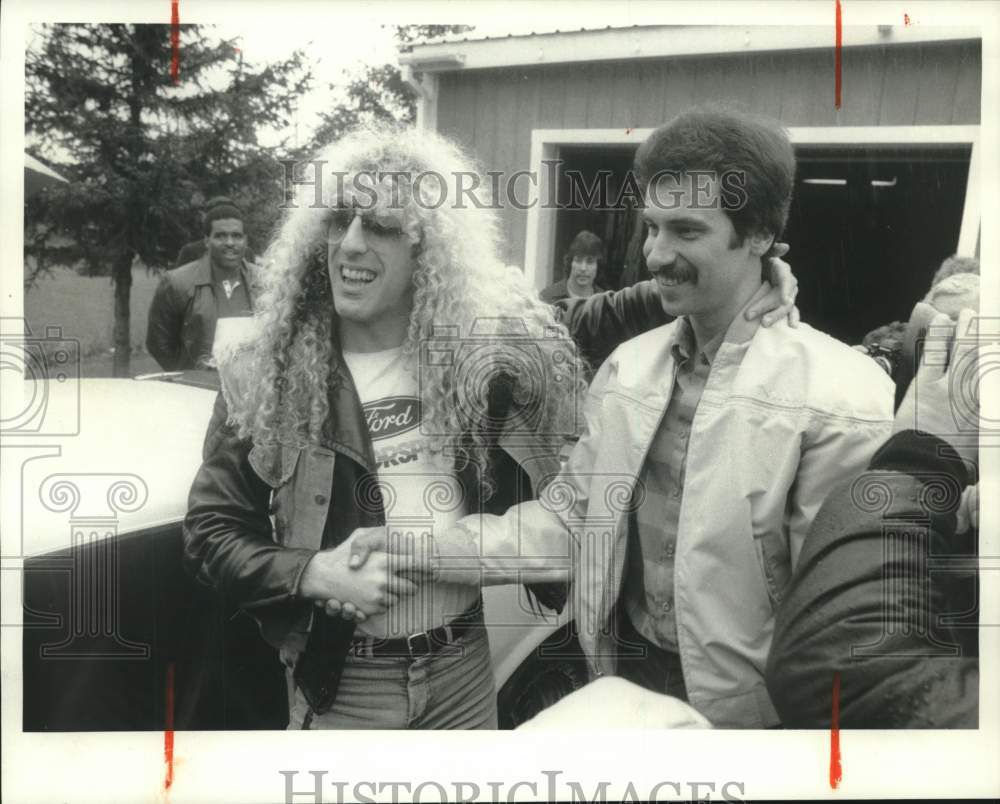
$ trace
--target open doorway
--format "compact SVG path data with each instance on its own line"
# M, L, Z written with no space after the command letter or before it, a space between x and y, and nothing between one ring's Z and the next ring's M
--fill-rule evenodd
M857 343L871 329L894 320L906 320L914 303L928 291L932 275L944 258L956 252L972 148L924 149L873 148L838 149L806 147L799 149L796 192L784 237L792 246L791 258L800 282L799 304L804 318L816 327L848 342Z
M795 192L784 239L793 247L789 257L800 283L799 305L806 322L848 343L858 343L869 330L893 320L905 320L913 304L927 292L932 275L943 259L957 250L970 163L971 145L926 146L872 145L837 146L797 144L798 167ZM609 265L597 284L615 289L648 276L641 253L643 226L635 209L601 209L579 207L559 210L555 216L554 251L557 256L553 276L560 278L561 256L577 231L588 228L604 239ZM575 169L585 181L594 182L600 170L610 171L610 198L615 198L631 165L635 146L561 146L562 171L559 180L560 198L569 198L566 174Z
M605 248L606 264L595 280L597 285L606 289L616 289L629 284L641 258L641 240L637 253L630 254L629 246L641 224L635 209L606 209L614 203L595 204L574 203L584 200L583 189L599 189L604 201L614 202L622 192L625 179L632 165L635 147L623 146L586 147L565 147L561 149L556 198L567 207L558 211L555 221L554 259L552 282L564 278L563 256L576 234L582 230L589 230L602 239ZM570 177L575 175L577 184L575 189Z

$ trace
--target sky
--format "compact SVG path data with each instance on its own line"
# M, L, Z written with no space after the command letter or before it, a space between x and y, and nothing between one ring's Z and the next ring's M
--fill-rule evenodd
M299 99L297 116L286 130L258 132L263 145L274 145L287 137L292 145L307 141L322 111L338 99L338 93L329 86L346 84L345 73L356 73L366 64L397 63L397 55L392 26L399 24L465 24L474 26L473 36L494 36L599 27L668 21L670 9L661 3L644 7L627 6L624 12L611 13L604 3L537 4L531 0L508 0L474 3L458 3L447 0L423 0L419 3L390 0L339 1L335 0L299 0L277 4L259 0L208 2L204 0L180 0L180 21L214 26L221 37L238 40L244 60L257 64L282 60L301 48L312 63L313 89ZM170 8L164 1L132 0L118 9L134 22L170 22L163 10ZM75 14L56 11L60 6L79 9L63 0L48 0L57 19L71 21Z
M262 141L268 144L283 136L306 140L321 111L338 97L328 89L331 84L343 86L345 71L354 72L369 64L398 63L392 25L398 24L468 24L474 26L473 36L502 36L580 27L602 27L608 24L606 9L600 9L601 15L579 13L570 20L564 15L525 14L485 15L474 6L466 6L442 16L440 12L429 16L421 5L410 5L404 15L397 4L297 3L295 15L276 16L248 13L238 19L217 22L217 31L225 38L239 37L244 58L256 62L272 62L286 58L297 48L302 48L313 63L314 87L300 99L297 121L288 131L262 133ZM527 7L524 3L511 2L510 8ZM628 19L622 24L631 24L634 20Z
M283 23L257 18L217 25L218 34L226 38L240 37L242 54L246 60L257 63L278 61L290 56L294 50L301 48L312 62L313 89L299 100L296 123L288 132L262 132L262 141L268 144L287 134L294 139L306 140L320 113L337 96L328 89L331 84L341 85L345 83L345 71L355 71L365 64L397 63L396 52L391 29L373 20L351 20L349 27L344 20L338 23L339 35L323 38L322 32L329 27L324 16L319 16L315 25L304 26L315 37L304 39L301 19L288 20Z

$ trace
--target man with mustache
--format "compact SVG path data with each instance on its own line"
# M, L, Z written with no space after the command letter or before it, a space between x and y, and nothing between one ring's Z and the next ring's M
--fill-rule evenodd
M758 728L780 725L763 680L775 615L811 523L830 486L860 471L892 428L892 382L870 359L805 324L793 329L784 320L767 329L745 315L763 293L762 264L786 223L795 174L795 154L783 129L772 121L718 109L693 109L656 130L638 150L635 165L648 231L643 253L657 284L663 310L678 319L623 343L604 363L589 389L584 432L559 475L536 500L513 507L503 516L468 517L433 538L431 565L437 576L477 585L574 578L572 600L581 645L595 676L617 674L652 690L685 700L716 726ZM360 566L369 547L385 547L384 531L374 528L355 536L353 563Z
M165 273L157 289L150 307L147 328L147 349L165 371L207 368L213 366L212 353L218 319L251 317L253 306L253 265L244 259L245 237L242 211L228 198L220 198L215 201L205 214L205 252L200 258Z

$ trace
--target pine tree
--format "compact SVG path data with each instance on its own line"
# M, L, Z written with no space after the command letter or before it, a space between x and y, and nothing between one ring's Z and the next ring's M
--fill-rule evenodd
M282 62L256 68L247 67L234 43L214 37L206 26L181 25L177 82L172 75L171 27L166 25L106 24L51 24L36 28L37 39L26 56L26 128L35 152L71 180L26 200L26 255L36 258L36 271L56 258L83 262L91 275L110 275L114 286L114 376L128 376L131 349L129 323L133 260L137 257L150 268L167 267L183 243L201 230L196 200L222 194L233 196L247 211L248 230L265 239L278 215L283 196L280 164L284 143L266 149L258 141L258 132L267 126L281 131L286 125L297 97L308 88L311 77L299 51ZM60 234L71 244L53 255L52 234Z

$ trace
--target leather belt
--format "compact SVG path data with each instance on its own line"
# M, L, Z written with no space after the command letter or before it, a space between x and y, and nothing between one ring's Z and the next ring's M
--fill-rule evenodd
M372 636L354 639L351 644L351 652L355 655L364 658L388 657L415 660L435 653L444 648L454 644L456 640L471 630L484 627L483 615L481 601L477 601L474 605L447 624L428 631L419 632L405 637L388 639Z

